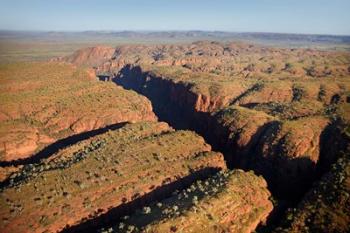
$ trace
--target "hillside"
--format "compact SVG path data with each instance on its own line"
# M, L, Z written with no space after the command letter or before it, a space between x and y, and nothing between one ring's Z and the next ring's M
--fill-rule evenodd
M336 160L336 151L343 150L348 142L342 133L347 124L339 113L339 109L343 109L343 115L350 115L349 107L350 73L349 67L350 57L349 52L336 52L302 49L267 48L262 46L240 43L197 42L190 44L179 45L137 46L118 46L111 60L98 67L95 72L110 73L115 83L144 95L151 100L155 112L160 119L168 122L176 128L192 129L199 133L218 150L223 152L229 167L252 169L266 178L274 193L281 197L293 199L304 193L319 174L329 169L331 163Z
M0 65L1 90L0 133L0 232L7 232L195 232L347 232L350 224L348 206L349 189L347 184L350 137L350 53L345 50L322 50L314 48L269 46L238 41L224 41L227 35L217 32L221 39L216 41L207 41L147 44L131 42L117 47L97 46L78 50L67 56L59 56L42 63L13 63ZM332 40L347 43L347 37L333 37L260 34L260 39L269 40L293 38L294 42ZM145 34L148 39L159 36L189 38L213 35L200 32L159 34L150 32ZM141 35L131 32L115 33L109 35L138 39ZM101 34L86 32L94 37ZM64 36L59 33L51 37Z
M210 146L206 144L202 138L190 131L175 131L163 123L154 123L146 122L127 125L119 129L102 134L81 142L62 150L48 159L37 164L24 166L19 172L12 174L10 180L3 184L0 201L0 216L1 220L0 229L4 232L22 232L26 231L37 232L55 232L99 217L115 208L113 216L128 213L128 208L134 208L143 203L168 195L177 188L182 187L200 177L205 177L216 171L226 168L223 158L220 153L211 152Z
M49 145L69 136L75 135L115 125L119 123L132 122L147 120L155 121L156 117L152 111L152 106L147 99L131 91L127 91L112 84L98 82L93 72L75 67L67 64L45 63L15 63L0 66L0 74L1 90L0 99L1 103L0 112L0 162L8 162L25 159Z
M266 187L266 183L262 177L258 177L251 173L244 172L240 170L222 171L208 179L204 180L199 180L186 189L178 190L172 194L172 196L159 202L154 202L149 205L137 210L131 216L123 216L118 224L105 230L101 228L101 232L128 232L132 229L137 232L198 232L205 229L205 232L252 232L259 223L264 223L269 213L272 209L272 203L267 199L270 195Z

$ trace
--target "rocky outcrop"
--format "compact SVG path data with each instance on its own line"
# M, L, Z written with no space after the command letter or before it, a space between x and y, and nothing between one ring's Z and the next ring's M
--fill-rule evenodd
M216 141L215 144L219 147L223 148L228 154L227 159L232 166L237 167L247 167L259 152L257 146L260 142L260 140L267 131L275 128L278 123L276 118L273 117L264 113L237 106L230 106L211 115L211 121L208 131L211 132L210 136L210 141Z
M113 221L122 215L129 214L130 210L164 197L200 178L206 177L216 171L226 168L222 155L211 151L211 147L199 136L189 131L175 131L163 123L147 123L131 124L84 141L60 151L58 155L35 165L26 166L18 172L11 175L11 180L2 187L0 202L2 207L0 211L0 232L24 232L29 230L33 232L57 232L69 227L71 231L75 229L91 229L90 220L98 224L104 224L108 221ZM263 199L267 203L268 193L265 189ZM102 220L98 221L100 216Z
M248 78L257 78L262 77L268 81L273 76L287 79L291 76L294 78L318 78L345 77L349 75L348 66L346 62L349 57L348 53L299 49L289 49L266 47L256 45L234 42L228 43L224 43L205 41L200 41L189 44L163 45L126 45L117 47L112 59L101 65L97 70L103 70L113 74L117 74L121 68L128 64L140 65L141 64L150 64L165 67L183 67L195 72L225 75ZM327 60L327 66L325 66L325 60ZM309 61L312 56L312 63Z
M3 115L0 126L0 162L9 162L28 158L48 145L66 137L124 122L153 121L157 119L152 110L151 104L146 98L136 94L135 92L127 91L110 83L103 83L91 78L90 73L66 64L48 63L24 64L9 65L0 71L2 90L1 111Z
M143 223L138 228L157 232L196 231L204 227L209 231L252 232L260 222L264 222L272 208L266 186L271 190L275 197L292 201L298 200L318 177L328 170L346 144L343 136L348 133L349 91L348 53L295 49L278 49L238 43L198 42L192 44L119 46L115 49L98 47L81 50L71 56L57 59L63 63L9 65L1 70L3 102L0 112L0 157L9 166L14 160L27 159L40 150L32 164L0 171L5 180L1 185L1 230L14 232L31 231L35 232L63 230L67 232L94 230L119 220L118 230L127 231L135 230L133 219ZM244 172L220 173L218 180L208 179L209 185L196 185L192 183L226 167L222 154L211 151L211 147L193 132L172 130L164 123L139 123L125 126L126 122L156 121L153 109L158 117L177 129L191 129L202 135L214 148L222 151L228 167L255 171L266 179ZM124 87L148 97L152 104L145 98L109 83L96 82L95 73ZM291 226L294 231L303 230L304 218L301 214ZM330 226L331 231L346 229L343 223L341 228ZM326 215L312 215L319 220ZM342 222L348 222L346 210L346 218L340 217ZM158 206L160 199L166 207ZM142 211L131 212L142 206ZM82 70L83 66L95 69ZM120 218L132 214L136 216ZM340 192L341 201L345 200Z
M322 101L308 100L310 92L300 91L298 87L290 81L282 82L253 83L245 81L238 86L234 81L226 81L226 86L221 88L220 79L212 76L203 75L196 79L191 72L176 69L150 68L146 66L125 66L114 79L116 83L128 89L132 89L148 97L152 101L156 114L163 120L178 128L190 128L203 135L208 142L223 152L229 167L252 169L264 175L275 194L284 198L296 198L304 193L321 171L325 171L336 158L336 151L344 147L343 139L337 129L339 125L330 121L328 116L324 114ZM294 112L282 110L284 106L295 108ZM230 85L239 87L233 92ZM332 142L324 144L328 140Z
M212 139L221 138L217 141L219 147L223 147L229 154L227 159L231 162L233 166L248 169L252 169L263 175L269 182L272 189L280 195L285 196L295 197L303 193L312 182L317 175L317 164L322 160L334 161L336 157L333 153L326 154L327 158L321 158L320 148L324 142L322 136L327 129L329 122L326 118L319 117L303 118L299 120L289 121L283 122L264 113L239 107L231 106L220 111L214 114L214 119L212 125Z
M349 131L343 117L349 115L348 103L349 77L344 62L338 63L339 55L348 60L349 54L326 53L310 50L283 50L231 44L223 48L220 43L201 42L185 46L160 46L156 48L151 46L135 47L124 49L120 48L111 61L102 68L114 75L114 81L125 88L134 90L150 99L159 118L170 123L173 127L192 129L204 136L214 149L222 151L229 168L241 168L254 171L264 176L268 183L270 189L276 198L294 202L298 201L317 179L328 170L338 156L338 152L344 149L348 143L344 136ZM170 219L161 223L162 231L178 230ZM324 68L325 61L329 66ZM313 61L309 62L311 56ZM169 226L166 222L173 224ZM184 222L188 221L180 218Z
M119 46L115 49L104 47L82 49L69 56L46 63L24 63L1 65L0 154L0 220L0 232L83 232L88 231L129 232L141 230L147 232L195 232L199 231L218 232L251 232L279 212L281 198L288 204L298 201L317 179L328 170L348 143L344 136L349 134L349 53L295 49L270 48L240 43L197 42L192 44ZM328 230L332 232L346 232L349 220L347 179L347 164L342 159L305 197L293 214L275 230L296 232ZM96 74L102 80L112 80L124 89L107 82L97 82ZM178 130L171 129L166 123L156 123L157 116ZM213 152L206 141L225 154ZM272 214L272 204L270 200L278 199ZM203 135L204 139L194 132L179 129L191 129ZM331 223L323 223L323 219L331 219ZM336 215L331 214L331 209L337 209ZM150 101L134 92L147 96ZM234 170L227 171L226 166Z
M293 97L292 87L291 83L287 82L273 82L275 83L271 83L261 84L261 86L255 91L253 91L247 95L245 95L241 98L237 100L236 100L235 104L243 105L252 104L271 103L269 102L278 103L287 103L292 101Z
M197 74L180 69L171 71L170 74L162 75L158 69L153 70L148 67L136 66L127 65L123 68L113 80L117 84L125 88L134 90L150 99L153 105L155 112L160 119L168 122L177 128L189 128L196 131L200 130L193 125L197 124L200 125L200 129L206 128L207 116L210 112L214 111L229 105L235 99L250 88L249 84L240 83L240 81L226 82L225 79L220 80L219 78L211 80L210 77L198 78ZM180 75L173 77L174 73L180 72Z
M52 62L65 62L73 64L77 66L92 67L97 67L112 58L113 53L114 54L115 50L114 48L103 46L98 46L94 47L84 48L76 51L71 55L64 57L62 57L51 59Z
M29 125L18 123L14 129L12 125L7 126L3 125L2 130L5 130L1 134L0 143L3 145L0 150L3 154L2 161L9 161L21 159L26 157L36 150L40 145L47 145L54 142L56 140L48 136L43 133L39 132L38 128L27 126Z
M126 232L131 230L143 232L197 232L205 230L205 232L240 232L248 233L253 232L258 224L265 222L267 215L272 209L272 204L269 200L270 194L267 189L267 185L262 177L258 177L251 172L244 172L240 170L233 171L223 171L205 180L199 180L187 188L177 191L170 197L143 207L142 209L136 211L130 216L121 218L119 223L112 227L105 229L105 231L112 232Z

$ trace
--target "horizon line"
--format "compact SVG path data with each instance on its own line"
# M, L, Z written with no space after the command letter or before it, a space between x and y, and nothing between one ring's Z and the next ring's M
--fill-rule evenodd
M150 29L136 29L132 30L128 29L120 29L122 30L114 29L105 29L99 30L95 29L81 30L58 30L36 29L1 29L0 27L0 32L8 31L11 32L38 32L45 33L43 32L49 33L53 32L58 33L75 33L98 32L102 33L115 32L133 32L137 33L160 32L202 32L221 33L225 33L248 34L275 34L294 35L317 36L329 36L350 37L350 34L337 34L317 33L308 33L288 32L284 32L262 31L247 31L213 30L209 30L187 29L183 30L175 29L164 30Z

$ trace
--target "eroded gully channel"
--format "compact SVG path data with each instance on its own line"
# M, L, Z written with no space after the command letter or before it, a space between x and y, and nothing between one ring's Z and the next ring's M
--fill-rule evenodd
M315 166L313 169L318 170L317 176L305 178L305 184L297 192L293 193L282 190L275 184L268 171L262 172L253 168L243 167L235 164L236 155L235 151L227 143L227 138L225 138L228 133L226 129L218 125L214 126L218 129L223 131L222 138L215 136L211 133L212 127L215 122L212 115L208 112L195 111L195 106L197 102L197 96L189 90L191 86L181 83L176 83L161 77L156 77L152 74L147 72L143 72L141 68L137 66L126 65L117 75L112 78L113 82L126 89L133 90L146 97L151 101L154 111L160 121L164 121L177 130L190 130L194 131L200 135L212 146L213 150L222 152L229 169L238 168L245 170L253 169L258 175L263 175L275 200L277 199L279 203L275 207L269 218L267 226L263 227L258 231L268 231L282 219L284 211L289 207L295 207L316 179L320 178L321 175L326 172L327 168L332 161L320 161L321 165L326 163L328 165L321 168ZM322 134L321 145L323 140L327 141L334 133L335 125L330 125L328 129ZM327 148L321 148L321 154L329 153L333 149ZM260 129L263 131L275 126L273 122ZM311 161L301 161L310 167Z

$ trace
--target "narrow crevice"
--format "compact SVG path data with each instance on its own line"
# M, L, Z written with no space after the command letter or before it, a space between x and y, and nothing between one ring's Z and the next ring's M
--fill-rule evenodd
M259 143L263 141L262 137L269 135L275 135L278 127L280 123L273 121L268 123L260 127L245 148L240 148L234 144L235 140L229 139L229 133L226 128L217 123L215 114L207 112L196 111L195 107L197 99L196 95L190 91L190 86L180 82L175 83L165 78L155 76L153 73L142 71L141 67L137 66L126 65L112 80L118 85L126 89L131 89L148 98L151 102L155 113L160 121L164 121L176 129L181 129L192 130L199 134L212 146L213 150L223 152L228 168L238 168L246 170L252 169L257 173L264 176L275 196L279 185L271 181L277 178L270 172L275 170L276 161L283 162L283 157L266 158L261 155L262 147ZM298 167L308 167L312 170L321 171L316 174L323 174L335 159L334 145L325 142L331 139L338 144L336 150L343 148L345 144L341 143L341 138L331 135L338 135L339 137L340 132L336 132L338 123L335 122L324 129L320 139L320 163L316 164L307 158L303 158L295 159L291 162L286 158L286 164L293 168ZM315 177L306 177L305 184L300 189L300 193L289 193L289 191L283 191L281 196L288 199L296 199L292 196L300 196L311 184ZM255 84L242 95L244 96L250 93L261 89L264 84ZM272 150L279 151L283 151L278 146ZM266 165L267 168L261 168ZM220 133L212 131L220 131Z

